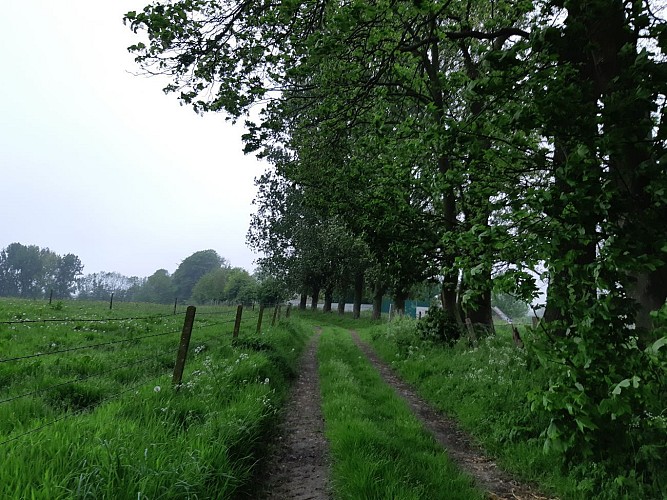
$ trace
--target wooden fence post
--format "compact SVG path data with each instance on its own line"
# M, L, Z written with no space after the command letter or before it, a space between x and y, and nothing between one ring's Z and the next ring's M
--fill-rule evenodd
M176 315L178 299L176 296L174 304L173 314Z
M264 311L264 304L260 304L258 320L257 325L256 333L260 335L261 330L262 322Z
M113 300L114 294L112 291L110 299L110 304L109 309L112 310L113 304Z
M182 331L177 357L172 380L172 386L179 386L181 383L187 354L194 322L196 307L192 306L188 306L186 312L185 319Z
M292 304L290 303L287 304L285 316L287 318L291 317L290 316L290 312Z
M276 320L278 313L279 307L277 304L274 309L274 312L272 320L271 326L275 326Z
M53 289L50 290L49 305L53 304L52 303L53 293Z
M236 318L233 333L233 338L237 338L240 330L243 306L241 303L237 308Z

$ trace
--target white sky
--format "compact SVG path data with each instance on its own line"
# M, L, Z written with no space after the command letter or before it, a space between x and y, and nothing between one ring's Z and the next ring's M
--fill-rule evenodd
M148 276L161 267L173 272L181 261L196 251L212 248L234 265L252 270L255 256L244 244L255 192L253 180L265 167L252 156L242 155L241 126L233 126L220 115L197 116L190 108L180 107L174 95L165 96L161 90L167 81L133 76L139 69L125 48L138 40L122 22L124 12L143 9L148 0L111 0L101 1L3 0L0 18L0 196L0 249L14 242L48 247L58 254L74 253L80 257L85 272L116 271L128 276Z

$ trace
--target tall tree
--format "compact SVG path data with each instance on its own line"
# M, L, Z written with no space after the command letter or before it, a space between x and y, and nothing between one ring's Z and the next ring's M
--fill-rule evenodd
M215 250L210 249L196 252L183 260L172 276L172 281L176 288L176 293L179 298L187 300L192 296L192 292L195 285L199 279L211 271L218 269L222 266L228 267L225 259L219 256Z
M173 302L176 295L176 289L167 270L163 269L158 269L142 283L138 290L134 292L133 300L165 304Z

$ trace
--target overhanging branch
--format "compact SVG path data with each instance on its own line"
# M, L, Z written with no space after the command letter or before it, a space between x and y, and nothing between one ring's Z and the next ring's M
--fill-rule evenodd
M455 32L446 32L445 36L451 40L456 40L468 38L474 38L482 40L490 40L502 37L519 36L523 38L530 38L530 33L518 28L510 27L508 28L504 28L488 33L475 30L470 30Z

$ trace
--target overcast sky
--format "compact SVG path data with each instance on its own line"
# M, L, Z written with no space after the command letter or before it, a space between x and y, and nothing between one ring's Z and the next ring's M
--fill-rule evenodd
M139 69L125 48L138 40L122 22L124 12L142 9L146 1L115 0L95 1L12 0L4 2L0 22L0 162L0 249L14 242L48 247L58 254L75 253L84 264L84 273L116 271L129 276L148 276L161 267L172 273L183 259L197 251L212 248L236 266L252 270L255 256L244 244L255 192L253 180L266 167L254 157L242 155L241 125L233 126L220 115L199 116L160 91L166 82L131 75Z

